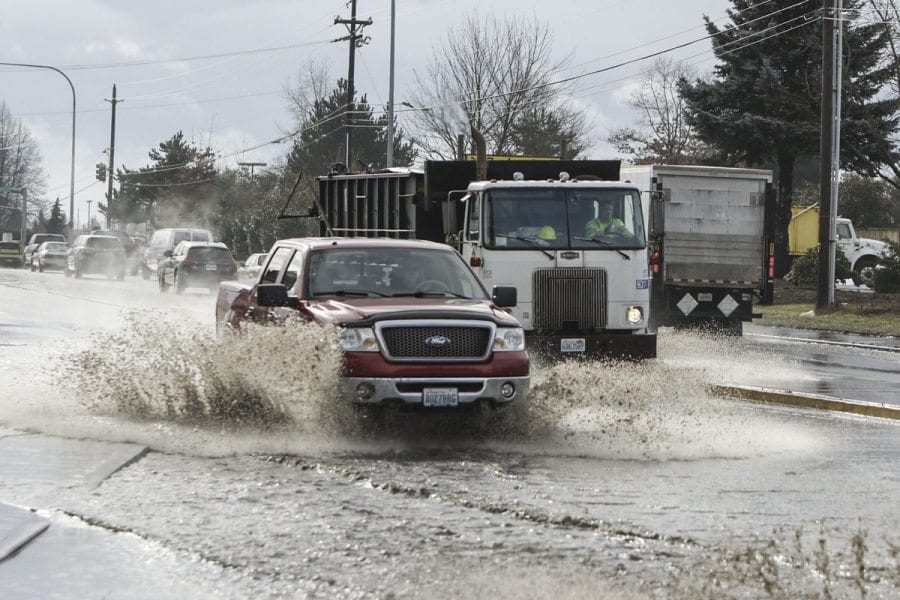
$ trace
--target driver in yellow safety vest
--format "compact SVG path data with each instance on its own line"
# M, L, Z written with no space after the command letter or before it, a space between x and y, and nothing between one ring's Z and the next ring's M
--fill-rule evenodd
M586 237L591 238L600 235L607 235L611 234L626 235L630 233L623 221L615 217L613 213L614 209L612 202L601 202L599 208L599 213L598 217L590 220L586 223L585 230Z

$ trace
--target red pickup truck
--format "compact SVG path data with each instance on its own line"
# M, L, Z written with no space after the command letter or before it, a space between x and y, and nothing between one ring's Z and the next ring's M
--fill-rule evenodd
M357 404L433 408L473 406L482 402L494 407L526 399L529 385L529 360L520 323L503 308L516 304L516 288L497 285L490 294L457 252L446 245L426 241L359 238L299 238L276 241L256 282L234 281L220 283L216 305L218 331L240 329L242 321L271 322L292 314L311 321L339 326L339 341L343 354L342 378L346 395Z

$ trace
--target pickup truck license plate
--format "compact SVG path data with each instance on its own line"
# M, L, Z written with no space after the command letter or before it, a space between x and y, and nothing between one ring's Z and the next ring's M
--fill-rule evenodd
M216 271L217 269L217 265L213 264L207 264L206 266L206 270L209 271Z
M458 390L455 388L423 388L423 405L426 407L454 407L458 406Z
M585 352L586 346L585 338L563 338L561 341L560 350L562 353Z

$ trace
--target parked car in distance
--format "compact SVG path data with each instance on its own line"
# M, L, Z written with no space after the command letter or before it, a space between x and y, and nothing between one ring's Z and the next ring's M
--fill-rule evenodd
M32 262L32 255L40 244L47 241L56 241L65 243L66 241L65 236L61 234L47 233L38 233L32 235L23 251L23 261L22 266L28 268Z
M136 244L131 235L124 231L111 229L103 230L98 229L90 232L95 235L103 235L117 237L121 242L126 258L126 272L131 275L136 275L141 264L142 256L141 248Z
M69 249L65 242L49 241L40 244L32 256L31 271L38 271L42 272L47 269L64 270Z
M164 259L166 251L173 251L178 244L183 241L213 242L213 237L210 231L204 229L188 228L163 228L155 231L152 236L144 251L141 266L142 277L146 280L157 271L159 262Z
M21 267L23 263L23 256L21 244L17 241L2 241L0 244L0 265L11 267Z
M250 255L238 269L237 272L237 279L256 279L258 276L268 256L268 253L255 253Z
M157 274L158 285L161 292L166 292L171 286L179 294L189 287L205 287L215 294L221 281L235 278L237 267L231 252L225 244L220 242L197 242L183 241L178 244L173 251L165 251L165 258L158 263Z
M67 277L73 275L77 278L81 278L85 274L105 274L108 278L124 279L126 266L125 259L125 252L119 239L113 236L86 234L77 237L66 257L64 273Z

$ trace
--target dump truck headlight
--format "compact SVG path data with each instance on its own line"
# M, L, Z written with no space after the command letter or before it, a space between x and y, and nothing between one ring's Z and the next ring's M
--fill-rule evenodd
M640 323L643 319L643 309L639 306L627 306L625 315L627 324L635 325Z
M498 328L494 340L494 351L521 351L525 349L525 336L522 328Z
M344 351L378 351L378 344L373 331L371 328L346 328L341 330L339 338L340 347Z

